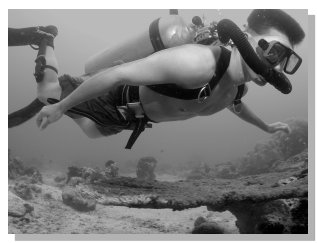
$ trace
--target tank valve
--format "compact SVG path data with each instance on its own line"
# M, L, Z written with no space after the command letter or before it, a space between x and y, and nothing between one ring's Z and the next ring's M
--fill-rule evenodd
M178 9L170 9L169 12L170 15L178 15Z

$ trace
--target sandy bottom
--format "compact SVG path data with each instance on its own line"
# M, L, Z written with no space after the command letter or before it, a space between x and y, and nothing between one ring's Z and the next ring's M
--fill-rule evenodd
M48 199L40 195L27 202L34 206L34 211L32 216L28 215L23 218L19 218L9 217L9 233L18 234L111 234L137 233L145 234L170 233L168 234L186 233L190 233L194 227L195 220L200 216L202 216L217 223L225 228L227 234L238 234L239 232L235 224L236 218L228 211L220 213L216 212L208 211L206 207L202 207L180 211L173 211L169 209L144 209L130 208L119 206L105 206L98 203L95 211L89 212L79 212L66 205L62 202L61 197ZM61 194L61 189L57 187L45 184L46 190L55 191L55 194Z
M193 228L194 223L197 217L202 216L207 216L222 225L225 225L229 233L239 233L235 225L235 218L228 212L221 213L213 212L208 212L205 207L174 212L167 209L160 210L150 209L133 209L124 207L112 206L106 206L98 205L95 211L88 213L79 213L60 203L50 203L46 206L40 205L36 205L35 213L35 217L29 217L30 221L22 220L10 217L9 222L9 233L20 234L18 233L35 234L74 234L78 233L83 234L107 234L112 233L116 234L133 233L190 233Z

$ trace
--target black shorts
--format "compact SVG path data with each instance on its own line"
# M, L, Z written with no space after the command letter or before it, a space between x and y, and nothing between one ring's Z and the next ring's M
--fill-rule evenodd
M107 136L116 134L129 127L130 123L125 120L120 114L116 107L116 106L121 105L122 100L121 98L123 85L116 88L117 89L112 90L106 94L101 96L82 103L75 107L87 113L94 114L92 115L102 122L102 125L95 124L102 135ZM62 90L61 99L63 99L67 96L79 86L85 79L78 77L72 77L69 75L64 75L59 77L59 82ZM72 113L68 112L65 114L74 119L83 117Z

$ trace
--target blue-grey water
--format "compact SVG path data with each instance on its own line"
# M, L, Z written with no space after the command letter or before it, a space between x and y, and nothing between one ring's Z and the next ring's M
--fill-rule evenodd
M130 134L129 130L115 136L93 140L86 137L77 126L69 118L65 117L42 132L37 128L34 118L21 126L10 129L8 135L9 146L13 154L29 160L35 158L45 163L51 160L55 164L66 165L74 163L101 165L105 161L111 159L117 161L135 160L147 155L152 155L160 161L169 161L173 163L192 161L201 161L215 163L228 161L243 155L248 151L252 149L255 143L271 136L257 128L244 122L229 111L225 110L210 117L201 117L179 122L171 122L159 124L155 124L153 129L146 130L140 137L131 151L123 149ZM9 10L9 27L23 27L54 24L59 27L59 34L55 42L55 50L59 65L59 74L67 73L78 76L84 72L84 63L92 55L124 38L128 38L148 28L150 22L157 18L168 14L168 10ZM266 122L284 121L289 118L295 117L307 120L308 114L308 65L307 60L309 48L307 38L295 49L303 58L302 65L296 74L290 77L293 85L293 92L288 95L281 94L271 86L259 87L254 84L249 85L249 92L243 101ZM8 93L8 107L9 113L18 109L31 102L36 96L36 83L32 74L34 69L34 60L37 53L28 46L21 47L10 47L8 52L9 68ZM214 20L218 21L223 18L230 18L242 27L251 10L180 10L179 13L189 22L194 15L204 16L210 21ZM307 10L285 10L290 14L302 25L304 30L308 35L307 20Z

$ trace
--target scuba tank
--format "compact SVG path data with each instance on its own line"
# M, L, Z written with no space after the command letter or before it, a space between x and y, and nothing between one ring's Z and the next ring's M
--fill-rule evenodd
M172 14L174 15L165 16L155 20L150 24L149 29L138 35L113 46L98 53L89 58L85 65L85 73L92 73L102 69L144 58L152 54L157 51L164 49L192 43L206 44L210 44L213 40L218 39L215 35L210 33L215 30L215 26L204 26L204 25L200 17L196 16L192 19L192 23L187 24L181 16Z

